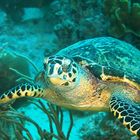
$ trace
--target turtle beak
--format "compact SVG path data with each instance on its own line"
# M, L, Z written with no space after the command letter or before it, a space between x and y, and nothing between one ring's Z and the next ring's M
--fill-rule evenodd
M56 85L60 85L64 84L64 80L58 77L50 77L49 80L52 84Z

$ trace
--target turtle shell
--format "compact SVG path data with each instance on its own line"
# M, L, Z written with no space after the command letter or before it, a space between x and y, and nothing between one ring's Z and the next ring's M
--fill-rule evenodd
M97 77L100 78L100 77L102 73L102 69L104 66L104 73L107 75L122 77L124 76L133 81L135 81L140 84L140 51L133 46L132 45L120 40L110 37L97 37L99 38L90 39L82 41L81 41L59 51L56 55L63 56L71 58L78 63L83 62L85 63L85 65L90 71L92 73Z

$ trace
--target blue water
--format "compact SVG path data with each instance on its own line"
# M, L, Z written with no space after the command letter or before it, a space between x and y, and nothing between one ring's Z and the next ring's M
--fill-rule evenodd
M86 39L104 36L110 36L129 43L140 50L140 0L131 0L126 1L120 0L117 2L114 0L49 0L4 0L0 2L0 91L1 95L6 91L22 83L35 83L36 78L42 78L41 75L44 70L43 61L44 63L44 57L48 57L55 54L60 50L79 41ZM0 105L1 114L0 115L0 140L131 140L138 140L137 136L134 135L117 120L110 112L90 111L78 111L52 105L46 100L38 98L28 98L23 97Z

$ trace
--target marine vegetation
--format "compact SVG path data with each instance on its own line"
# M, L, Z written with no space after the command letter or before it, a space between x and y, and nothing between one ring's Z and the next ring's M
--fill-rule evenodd
M108 16L111 23L109 30L110 35L117 37L121 37L128 34L132 34L137 37L140 37L140 27L139 29L140 21L140 3L132 0L104 0L104 14Z
M48 131L45 130L44 133L45 134L41 137L49 140L52 140L54 138L60 140L69 140L70 135L73 125L73 119L71 111L69 111L69 120L70 122L69 127L66 135L63 131L64 130L63 127L63 111L60 107L53 105L49 103L47 103L48 107L47 109L46 106L43 102L42 103L40 99L38 102L38 103L31 101L31 103L32 103L42 110L47 116L49 120L49 122L50 130ZM55 125L55 129L54 127Z
M26 80L20 77L22 76L20 75L13 70L15 69L24 75L28 76L28 77L30 76L29 65L25 58L22 57L13 52L10 51L12 50L6 50L8 49L1 48L0 51L0 80L1 78L0 83L0 93L2 93L10 88L11 88L16 85L20 83L21 82L25 82Z
M7 103L18 98L25 97L43 98L52 103L66 108L84 111L102 111L106 112L108 111L112 112L115 117L133 134L140 137L140 83L140 75L139 71L140 67L140 51L130 44L111 37L96 37L98 38L89 39L81 41L61 50L54 55L44 58L44 69L37 75L36 79L38 79L36 83L25 83L17 86L3 93L3 94L0 98L0 103L3 104Z
M73 124L73 120L71 112L69 112L70 125L68 130L67 134L64 134L63 129L63 112L61 108L48 103L48 107L40 100L37 101L29 101L32 103L45 113L49 120L49 122L50 130L43 130L38 124L38 123L33 120L29 117L11 107L10 105L8 106L1 106L0 109L0 135L1 140L23 140L21 139L29 140L33 140L33 135L37 135L37 134L32 134L30 131L29 127L27 127L27 123L29 125L33 125L36 129L38 133L39 140L51 140L54 138L58 140L68 140L72 129Z

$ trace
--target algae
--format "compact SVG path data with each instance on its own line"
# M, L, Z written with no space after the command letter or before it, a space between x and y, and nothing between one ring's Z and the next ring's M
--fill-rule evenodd
M140 3L134 2L133 2L130 0L105 0L104 3L104 12L106 16L108 16L111 25L109 29L108 30L110 34L111 35L116 37L119 38L128 34L132 34L137 37L140 37L140 27L139 29L140 21Z

